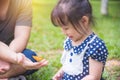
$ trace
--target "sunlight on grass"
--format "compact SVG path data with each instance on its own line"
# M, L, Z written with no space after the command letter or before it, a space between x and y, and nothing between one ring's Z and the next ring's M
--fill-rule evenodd
M33 6L33 27L32 31L31 35L32 34L29 42L29 46L28 47L33 49L33 50L37 51L37 52L42 50L43 51L55 50L56 48L56 50L61 48L62 50L62 42L64 41L62 41L64 38L63 34L60 31L60 29L53 26L50 20L50 14L54 5L54 3L39 3L39 4L35 2L33 4L34 8ZM35 47L31 45L33 45L34 43Z

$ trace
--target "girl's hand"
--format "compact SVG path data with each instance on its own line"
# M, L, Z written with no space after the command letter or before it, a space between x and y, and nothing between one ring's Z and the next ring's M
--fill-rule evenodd
M22 66L26 69L38 69L42 67L47 65L48 63L48 61L44 59L38 62L33 62L27 58L25 57L26 56L21 53L18 53L17 59L17 63Z
M63 71L61 69L53 76L52 80L60 80L61 79L63 75Z

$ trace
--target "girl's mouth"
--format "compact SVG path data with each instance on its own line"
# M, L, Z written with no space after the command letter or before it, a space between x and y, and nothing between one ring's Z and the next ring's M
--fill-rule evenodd
M72 36L69 36L69 38L72 38Z

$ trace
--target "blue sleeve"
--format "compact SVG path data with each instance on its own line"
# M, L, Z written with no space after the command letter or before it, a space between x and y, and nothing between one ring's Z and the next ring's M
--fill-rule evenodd
M106 58L107 60L108 51L106 47L104 42L102 40L98 39L97 39L89 45L88 53L91 58L97 61L102 62L105 66Z

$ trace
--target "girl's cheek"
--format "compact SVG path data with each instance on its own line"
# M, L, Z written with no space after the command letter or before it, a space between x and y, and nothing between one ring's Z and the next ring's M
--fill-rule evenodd
M62 32L65 36L66 35L66 31L64 30L62 30Z

